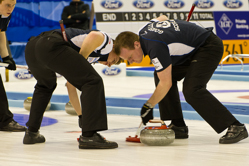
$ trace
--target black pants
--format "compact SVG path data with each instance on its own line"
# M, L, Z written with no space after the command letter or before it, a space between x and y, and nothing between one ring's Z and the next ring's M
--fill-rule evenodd
M3 127L9 124L13 119L13 115L10 111L9 109L8 102L6 94L2 80L1 75L0 76L0 127Z
M27 44L25 51L25 57L29 68L37 81L32 100L30 115L27 125L31 131L34 130L38 130L40 127L44 112L47 105L57 84L56 83L56 73L58 73L65 77L68 81L78 89L83 92L80 97L82 108L82 131L99 131L107 129L107 116L105 99L104 88L102 79L99 75L83 56L73 49L71 47L68 42L63 41L61 34L51 31L42 34L32 39Z
M180 66L172 66L172 86L167 95L163 98L159 104L160 115L162 120L169 120L183 118L182 110L178 91L177 82L184 78L183 87L183 93L186 100L199 114L217 133L221 133L223 131L229 126L236 121L235 117L206 89L206 86L211 77L218 65L222 57L223 53L223 45L221 40L217 36L212 33L207 39L202 47L201 46L192 58L190 63L186 63ZM157 85L159 81L156 71L154 74L155 84Z

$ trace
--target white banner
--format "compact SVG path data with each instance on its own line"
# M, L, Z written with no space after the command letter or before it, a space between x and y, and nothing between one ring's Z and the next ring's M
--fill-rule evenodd
M204 27L214 27L213 11L248 11L249 9L248 0L93 0L94 4L95 11L96 17L96 25L97 29L104 31L111 35L115 39L118 34L123 31L130 31L137 32L146 22L163 14L167 16L171 19L187 20L186 19L193 4L197 5L196 6L190 21L196 21Z

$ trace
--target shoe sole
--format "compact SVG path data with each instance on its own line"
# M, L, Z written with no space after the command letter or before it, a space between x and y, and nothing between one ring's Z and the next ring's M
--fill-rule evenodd
M6 129L5 131L5 129L1 129L0 131L13 132L25 132L27 130L10 130Z
M175 135L175 139L188 139L189 136L187 135Z
M82 144L79 145L79 149L113 149L118 147L118 145L105 145L107 146L99 145L95 145L97 144L92 145L88 143L87 144L83 145L85 144L82 145Z
M222 144L229 144L236 143L242 140L247 138L248 137L248 133L246 131L246 133L241 135L239 138L231 140L220 140L219 143Z
M46 141L42 142L24 142L23 140L23 144L29 145L39 143L44 143Z

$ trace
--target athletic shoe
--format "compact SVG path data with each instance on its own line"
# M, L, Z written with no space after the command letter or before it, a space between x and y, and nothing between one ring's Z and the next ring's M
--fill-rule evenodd
M106 139L99 134L97 133L93 133L95 134L91 137L85 137L81 135L79 139L79 149L111 149L119 147L117 146L119 145L115 142L104 140Z
M0 128L0 131L4 131L19 132L25 131L28 129L24 126L21 126L20 124L13 120L9 123L9 124L5 126Z
M219 141L220 144L229 144L236 143L248 137L248 133L246 128L245 125L241 126L231 125L228 129L226 135L222 136Z
M182 127L178 127L172 124L168 125L170 126L167 126L175 132L175 139L184 139L189 137L188 134L188 127L186 126Z
M30 144L41 143L45 142L45 137L43 135L39 134L39 130L38 132L32 132L28 130L25 132L25 135L23 140L23 144Z

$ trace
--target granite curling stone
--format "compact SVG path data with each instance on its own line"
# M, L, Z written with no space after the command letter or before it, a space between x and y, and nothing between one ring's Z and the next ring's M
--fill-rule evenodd
M173 130L167 127L163 120L151 120L148 122L153 123L159 123L163 124L159 127L157 126L153 126L145 127L142 131L141 129L140 138L141 143L142 143L149 146L165 146L170 144L174 142L175 138L175 134Z
M24 100L23 107L24 105L24 109L27 109L25 110L30 111L32 101L32 97L28 97ZM49 110L51 106L51 102L49 102L45 110L46 111L48 111Z
M77 115L76 111L75 110L70 101L67 103L66 102L65 109L66 113L70 114L71 115Z

